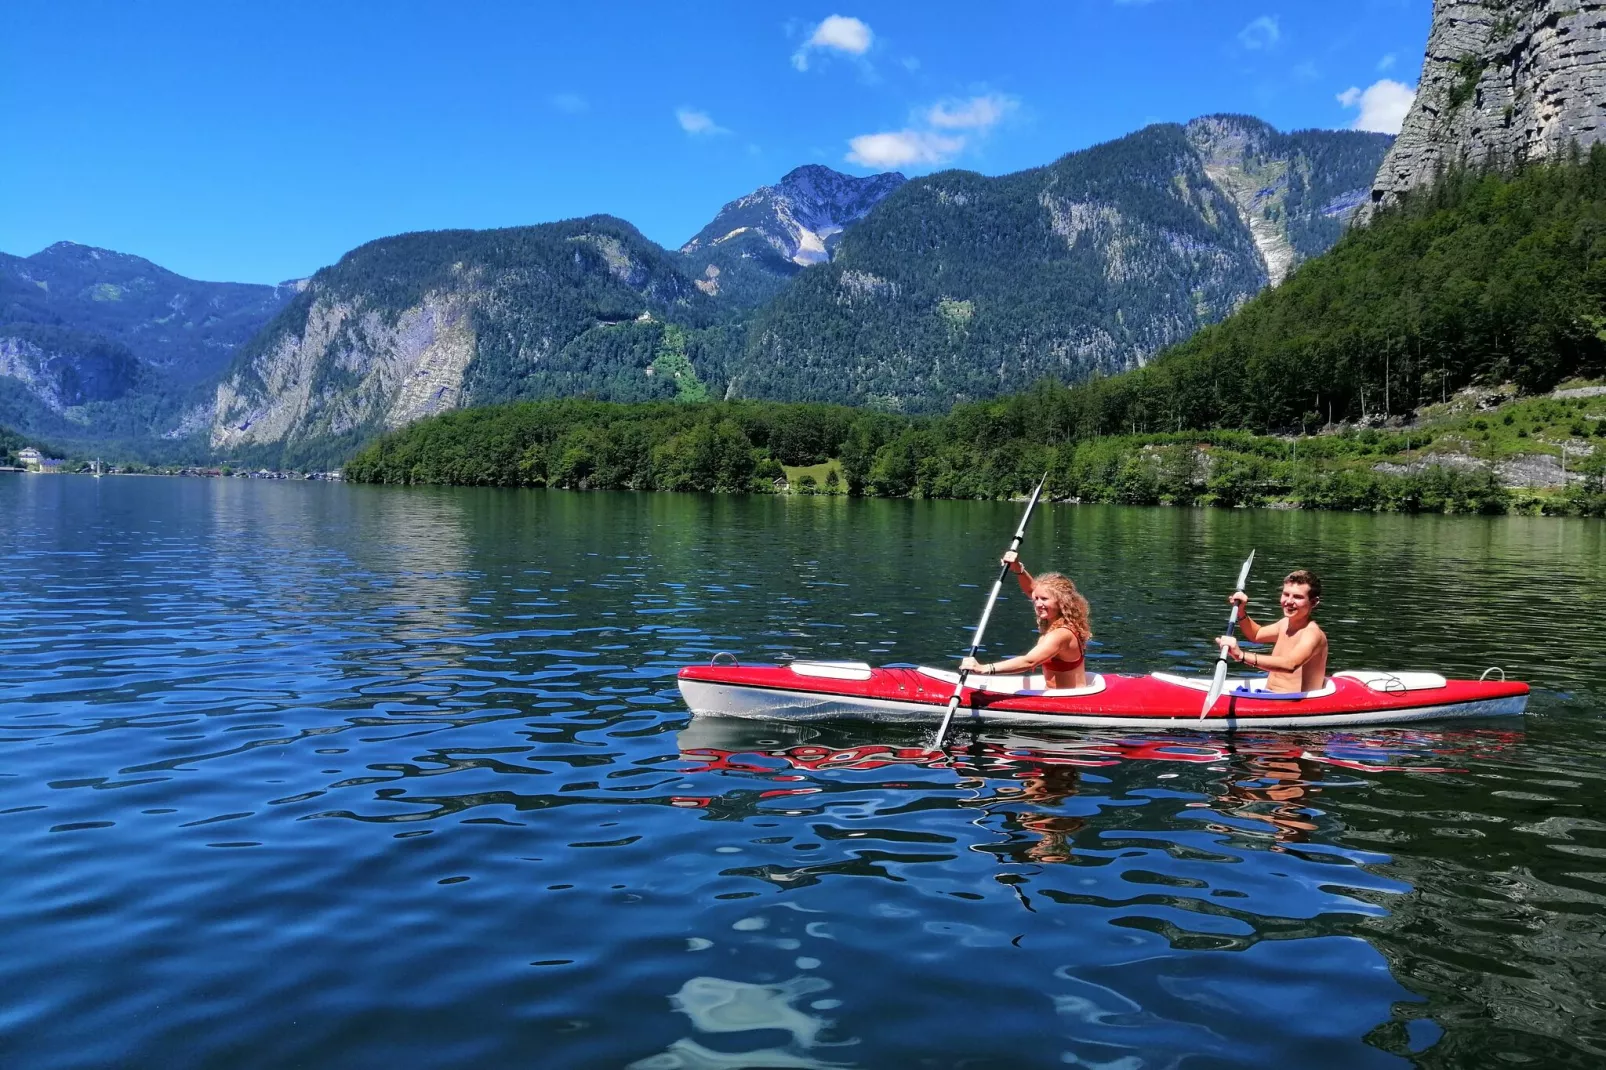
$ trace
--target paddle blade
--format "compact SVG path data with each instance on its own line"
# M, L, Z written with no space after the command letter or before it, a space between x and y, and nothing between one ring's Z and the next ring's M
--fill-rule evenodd
M1219 660L1216 666L1211 685L1208 691L1201 710L1200 719L1204 719L1223 692L1226 680L1227 666L1225 660Z
M1255 550L1252 549L1251 553L1242 566L1237 583L1236 590L1243 590L1255 556Z

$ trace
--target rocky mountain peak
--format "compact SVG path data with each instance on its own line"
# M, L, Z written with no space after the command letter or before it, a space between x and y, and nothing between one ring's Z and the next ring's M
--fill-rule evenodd
M1558 157L1570 151L1574 142L1584 149L1606 138L1606 0L1436 0L1417 96L1400 134L1377 175L1371 191L1372 204L1389 204L1416 186L1432 182L1439 170L1460 164L1507 163Z
M155 268L153 264L137 256L68 241L59 241L25 259L32 262L65 265L146 265Z
M1207 158L1241 157L1247 153L1263 153L1279 133L1274 127L1254 117L1234 114L1216 114L1197 118L1187 123L1184 128L1189 141Z
M906 181L902 173L890 172L860 178L842 173L822 165L808 164L791 170L776 185L766 186L725 205L715 219L681 249L684 254L694 254L755 231L784 259L801 266L828 260L838 235Z

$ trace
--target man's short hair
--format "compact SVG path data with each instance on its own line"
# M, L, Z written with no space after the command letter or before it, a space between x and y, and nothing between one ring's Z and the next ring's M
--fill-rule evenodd
M1298 569L1288 574L1283 581L1284 585L1291 584L1300 584L1307 585L1312 601L1320 601L1322 594L1322 587L1321 580L1311 571L1304 569Z

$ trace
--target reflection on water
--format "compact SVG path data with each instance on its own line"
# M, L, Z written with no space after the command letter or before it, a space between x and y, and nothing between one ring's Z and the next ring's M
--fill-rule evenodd
M1203 670L1243 546L1259 547L1258 600L1295 564L1324 572L1335 665L1434 668L1462 675L1499 662L1537 688L1524 725L1221 735L962 731L940 752L923 729L691 719L677 698L675 668L716 653L940 663L965 647L1014 506L379 488L224 481L0 479L0 540L10 563L0 613L0 821L10 878L1 884L0 1043L7 1065L829 1067L1201 1066L1599 1065L1606 1023L1598 988L1606 948L1606 741L1598 619L1604 526L1580 522L1044 507L1027 549L1034 567L1065 567L1091 596L1105 668ZM1015 598L994 614L992 653L1029 640L1030 612Z

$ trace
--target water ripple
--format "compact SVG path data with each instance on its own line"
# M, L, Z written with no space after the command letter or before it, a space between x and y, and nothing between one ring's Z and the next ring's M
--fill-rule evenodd
M1533 518L1397 518L1046 507L1033 530L1032 559L1069 563L1094 602L1099 657L1112 665L1200 668L1242 545L1263 547L1266 598L1292 546L1326 577L1335 661L1392 665L1403 636L1423 664L1468 674L1500 662L1538 685L1527 724L1264 735L967 734L937 753L922 734L851 726L792 726L687 717L674 686L677 666L718 652L943 663L962 649L1010 509L991 505L384 489L233 481L0 479L0 535L13 553L0 615L0 824L10 861L0 924L17 938L0 966L0 1033L16 1066L594 1065L643 1067L1107 1066L1600 1064L1606 1032L1606 821L1594 799L1606 774L1599 647L1603 527ZM1010 603L996 617L1000 648L1026 641L1026 613ZM1511 619L1546 619L1544 635L1509 627Z

